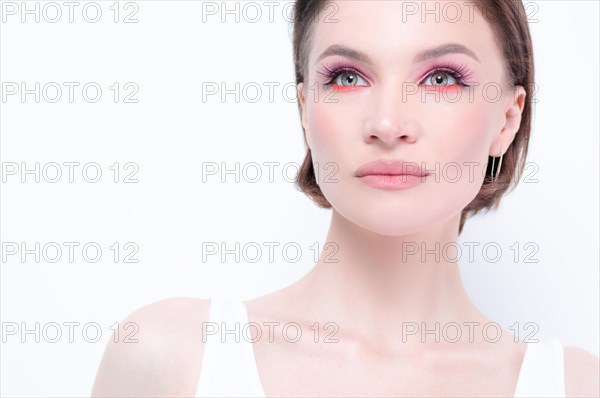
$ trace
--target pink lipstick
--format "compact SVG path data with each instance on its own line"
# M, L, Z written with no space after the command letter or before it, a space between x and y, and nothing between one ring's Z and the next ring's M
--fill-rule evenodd
M416 186L425 181L426 177L430 174L421 169L415 162L393 161L378 160L374 162L368 163L356 170L355 175L364 183L375 188L388 189L408 189Z

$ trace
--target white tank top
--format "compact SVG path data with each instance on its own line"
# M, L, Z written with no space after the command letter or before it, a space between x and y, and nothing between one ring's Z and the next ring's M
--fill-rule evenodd
M218 330L213 336L209 332L210 324L206 326L207 334L204 338L205 344L201 372L195 397L250 397L267 398L260 380L250 336L243 337L241 331L248 322L248 313L244 301L216 298L212 298L208 323L213 323ZM554 339L527 344L525 354L518 378L515 397L565 397L563 347L559 340ZM225 330L233 331L226 335Z

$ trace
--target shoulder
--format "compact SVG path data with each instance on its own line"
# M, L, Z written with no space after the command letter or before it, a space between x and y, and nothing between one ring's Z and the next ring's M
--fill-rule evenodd
M572 346L564 346L565 381L566 397L600 397L600 361L598 357L580 348Z
M93 389L92 396L193 396L197 385L204 348L202 341L202 326L209 318L210 300L186 298L170 298L147 305L129 314L120 324L119 337L114 333L106 348L98 371ZM126 342L124 336L128 336L130 341Z

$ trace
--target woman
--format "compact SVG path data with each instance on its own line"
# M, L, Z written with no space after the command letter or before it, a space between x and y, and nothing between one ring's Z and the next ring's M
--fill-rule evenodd
M459 2L346 1L336 2L298 0L295 5L294 50L299 107L308 151L297 182L300 188L321 207L333 208L327 241L335 247L333 263L327 245L315 267L299 281L274 293L244 303L219 300L171 299L150 305L131 314L125 322L138 323L140 344L109 345L98 373L92 396L591 396L598 396L598 359L581 349L561 346L557 341L524 344L505 329L498 334L483 327L494 323L480 312L465 292L457 263L447 260L447 256L407 255L408 250L429 253L456 242L467 218L481 210L497 208L501 198L518 179L527 154L534 75L532 46L523 4L510 0ZM266 334L266 325L292 325L306 336L298 340L283 333ZM459 333L439 333L449 325L458 329ZM460 173L448 177L449 164ZM234 341L221 331L237 334Z

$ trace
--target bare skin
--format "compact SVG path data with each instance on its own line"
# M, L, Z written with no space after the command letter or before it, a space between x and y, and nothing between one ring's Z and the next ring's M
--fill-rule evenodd
M341 341L329 348L322 344L301 345L282 342L280 338L273 344L262 338L253 347L262 384L267 396L436 396L513 396L519 369L524 353L522 343L502 342L495 344L481 345L471 345L469 350L442 353L440 349L437 356L412 353L377 352L365 342L342 343L342 332L335 336ZM208 322L210 300L186 298L173 298L148 305L132 313L121 323L134 322L140 325L137 344L109 343L99 368L91 397L194 397L199 379L204 349L201 337L203 322ZM598 358L580 348L567 346L564 352L566 397L599 397L600 369ZM300 323L301 318L289 316L294 303L283 301L284 291L277 292L248 302L250 322L277 321L283 324L291 319ZM446 375L443 384L440 379L440 370L433 367L445 361L448 365L441 368ZM317 317L308 316L311 321Z
M491 322L472 302L465 291L457 263L403 256L404 244L418 242L429 248L457 241L460 212L477 194L483 182L482 170L489 156L500 156L513 141L519 127L526 94L522 87L507 88L502 54L494 42L491 26L477 13L474 22L443 23L423 23L418 19L397 23L402 2L339 1L338 23L317 23L309 56L306 84L298 87L306 138L315 162L321 165L334 161L339 167L336 183L319 185L333 207L331 224L326 241L337 245L336 263L327 263L323 254L310 273L289 287L247 302L250 322L297 322L306 333L315 322L337 324L336 344L314 343L311 337L298 343L285 342L277 333L274 343L263 337L253 345L262 384L268 396L513 396L525 350L524 341L514 342L512 332L503 329L500 340L491 344L483 338L481 326ZM210 301L178 298L159 302L136 311L124 321L139 324L139 344L110 343L99 369L92 396L193 396L198 382L204 346L201 341L202 323L208 320ZM462 54L449 54L437 60L465 64L471 73L470 82L477 82L475 101L468 102L468 96L455 103L401 99L402 82L414 82L422 86L431 74L427 63L413 61L418 53L447 42L457 42L474 51L479 61ZM405 159L432 166L434 162L477 163L475 180L427 182L409 190L391 192L366 186L352 174L362 163L381 159ZM599 359L579 348L565 347L565 388L568 396L599 396ZM417 336L402 342L401 333L407 322L423 323L430 329L439 324L472 322L479 325L471 342L464 328L458 343L425 341ZM364 74L353 74L354 90L337 92L335 104L312 99L314 93L326 94L321 73L325 64L335 61L356 63ZM366 54L372 62L359 61L337 54L322 57L325 50L336 44ZM494 81L503 87L503 96L496 102L482 100L481 85ZM325 327L320 336L331 333Z
M424 344L420 338L410 338L403 344L398 330L392 330L393 313L387 318L379 318L376 305L370 310L361 299L353 301L351 292L360 288L360 283L352 280L352 273L339 264L319 262L305 277L288 287L247 302L249 321L264 325L268 322L288 323L297 322L308 338L296 343L285 342L280 333L274 333L275 340L270 343L265 333L253 346L261 381L267 396L434 396L513 397L525 349L524 342L513 343L511 332L502 329L502 338L496 343L486 342L478 332L473 343L468 342L466 332L460 343L434 343L431 337ZM199 378L204 346L202 342L202 323L208 321L210 300L178 298L158 302L136 311L121 323L134 322L139 325L138 344L110 343L99 369L92 396L140 396L189 397L194 396ZM577 347L565 347L565 383L568 397L598 396L599 368L598 358ZM446 320L478 322L480 326L492 321L475 307L464 292L456 269L446 264L445 283L455 287L453 293L440 289L429 295L430 299L439 298L437 309L440 323ZM312 342L314 322L334 322L340 327L333 337L339 341L333 344L323 344L324 337L331 334L331 328L321 329L319 343ZM340 239L334 221L327 240ZM418 316L428 312L421 310L401 319L419 320Z

